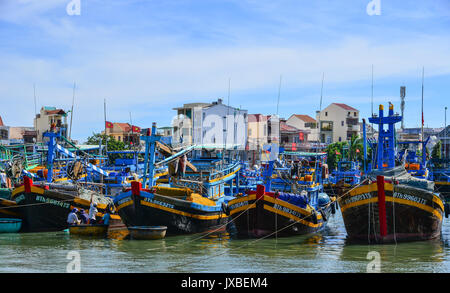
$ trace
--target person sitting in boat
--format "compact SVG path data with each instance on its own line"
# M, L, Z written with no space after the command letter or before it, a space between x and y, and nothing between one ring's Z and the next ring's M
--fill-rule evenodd
M79 213L78 214L80 220L82 224L87 224L89 219L88 215L84 209L80 209Z
M106 211L104 215L100 221L100 224L109 225L109 223L111 216L111 208L108 204L108 208L107 206Z
M91 196L91 203L89 211L89 220L88 224L96 224L97 220L96 219L96 215L98 211L97 209L97 205L93 200L93 196Z
M67 223L70 225L76 225L80 224L80 221L77 216L77 208L74 208L69 214L67 219Z

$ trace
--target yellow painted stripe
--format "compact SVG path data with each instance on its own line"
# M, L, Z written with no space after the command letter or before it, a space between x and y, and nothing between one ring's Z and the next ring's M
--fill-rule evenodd
M256 208L256 204L254 202L253 204L241 206L241 207L234 209L231 211L230 210L230 215L233 215L234 214L242 211Z
M350 203L350 204L340 206L341 211L342 213L345 212L346 209L358 206L363 205L370 203L376 203L378 202L378 198L377 197L373 197L369 199L366 199Z
M19 193L23 193L25 189L24 188L23 184L22 186L20 186L14 189L11 194L12 194L12 197L16 196Z
M202 220L210 220L217 219L223 217L222 213L218 215L204 216L206 215L199 215L188 213L170 208L155 204L142 200L141 200L140 204L144 205L163 210L173 213L185 216Z
M364 193L368 193L379 190L378 189L376 181L375 183L374 183L367 185L363 185L354 189L351 191L349 193L350 196L358 195ZM390 183L385 182L385 190L390 191L394 190L393 189L393 185Z
M45 189L39 187L31 186L31 192L39 194L44 194Z
M442 181L436 181L435 184L438 185L450 185L450 182Z
M223 180L231 176L240 170L240 168L238 168L238 169L227 175L222 177L211 180L208 182L211 183L216 182L220 180Z
M74 202L79 204L82 205L86 206L90 206L90 201L89 201L85 199L80 198L76 198L75 197Z
M281 211L270 206L266 205L264 205L264 209L291 219L295 221L303 224L310 227L317 228L315 227L319 227L323 224L321 223L315 224L311 222L301 219L283 211Z
M404 199L396 198L390 196L386 196L386 201L391 202L413 206L431 213L433 214L441 220L442 220L442 213L435 209L429 206L412 201ZM375 203L379 202L377 197L373 197L374 198L359 201L345 205L341 206L341 212L345 212L345 210L346 210L353 207L364 205L369 203Z
M307 210L294 205L281 200L276 200L276 199L269 196L264 196L264 200L271 203L278 204L285 207L298 212L307 216L311 214L311 212Z
M245 201L255 200L256 198L256 194L251 194L253 195L250 195L242 197L235 199L232 200L228 202L229 207L231 205Z
M404 204L407 205L414 206L421 209L429 212L433 214L441 220L442 220L442 213L435 209L429 206L422 204L418 203L408 200L398 198L388 197L390 196L386 197L386 200L391 202L393 201L396 203Z
M434 202L440 206L443 212L445 210L444 207L443 203L441 199L435 195L433 195L433 202Z
M118 206L117 207L118 211L119 210L123 208L133 204L133 201L131 200L129 201L128 201Z

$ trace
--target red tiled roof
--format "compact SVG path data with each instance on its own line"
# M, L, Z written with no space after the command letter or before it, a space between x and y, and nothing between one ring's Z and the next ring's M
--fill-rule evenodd
M116 125L120 127L124 132L129 132L131 131L131 127L130 124L126 123L114 123L114 125Z
M280 121L280 131L284 131L297 132L301 132L301 130L289 125L287 125L285 121Z
M248 122L256 122L267 121L267 116L260 114L249 114L248 117Z
M304 115L294 114L296 117L304 121L304 122L311 123L315 123L316 121L316 120L308 115Z
M56 114L65 114L65 111L61 109L58 109L54 110L47 110L46 113L47 115Z
M358 110L352 107L342 103L332 103L346 110L357 111L358 111Z
M4 126L1 116L0 117L0 126Z

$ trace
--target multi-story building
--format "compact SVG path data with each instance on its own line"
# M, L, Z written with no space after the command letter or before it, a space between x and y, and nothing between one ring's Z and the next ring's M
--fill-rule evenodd
M116 123L106 122L105 130L107 135L114 137L115 140L123 142L127 144L139 145L140 143L141 130L139 127L131 125L128 123Z
M297 129L304 131L307 135L304 140L305 141L317 142L318 140L318 136L317 121L313 118L308 115L293 114L286 122L287 125L294 127Z
M177 117L173 121L173 140L173 144L213 146L219 148L234 148L245 149L247 141L248 118L246 113L249 111L225 105L220 98L216 101L211 103L196 103L184 104L183 107L174 108L177 112Z
M310 145L307 141L307 137L310 131L311 130L304 130L288 125L286 120L280 118L280 147L288 151L306 151L310 149Z
M320 141L326 143L330 143L350 140L353 135L358 135L360 131L359 118L359 110L342 103L332 103L320 112L316 111L316 120L320 121Z
M33 127L19 127L9 126L5 126L0 116L0 144L4 145L23 144L30 144L36 142L36 132Z
M257 150L261 150L264 144L268 144L268 117L264 115L260 114L249 114L248 117L247 146L248 150L252 151Z
M36 132L37 138L37 142L43 142L43 134L47 131L54 130L59 131L61 128L61 134L67 138L68 125L67 124L67 114L64 110L53 107L42 107L39 114L36 114L34 121L34 128Z

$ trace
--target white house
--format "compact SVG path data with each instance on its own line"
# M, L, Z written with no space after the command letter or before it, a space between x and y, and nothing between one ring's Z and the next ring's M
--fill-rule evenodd
M42 107L39 114L36 114L34 121L34 128L36 131L37 138L37 142L43 142L43 135L46 131L50 131L53 126L57 129L63 128L62 135L67 137L68 128L67 121L67 114L64 110L53 107Z
M173 144L179 143L185 145L200 145L231 149L229 148L245 149L247 141L247 125L248 123L247 110L243 110L222 104L222 98L212 103L197 103L185 104L179 108L174 108L177 112L177 116L173 123Z
M332 103L320 112L316 111L316 118L320 123L320 134L321 142L330 143L350 140L353 135L358 135L360 131L359 118L359 110L342 103Z
M293 114L290 117L286 122L287 125L291 126L303 131L308 132L308 134L305 140L306 141L317 142L318 140L317 121L313 118L308 115Z

